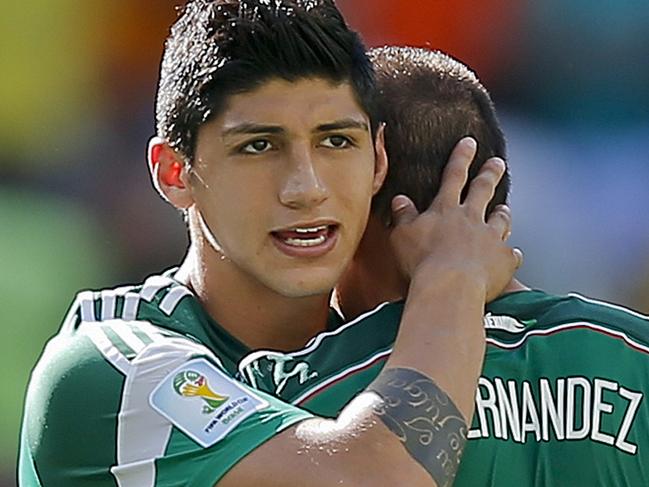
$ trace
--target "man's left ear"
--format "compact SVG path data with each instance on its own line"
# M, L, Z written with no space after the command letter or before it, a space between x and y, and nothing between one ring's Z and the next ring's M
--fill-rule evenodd
M373 195L376 195L382 186L386 177L388 169L388 160L385 145L385 123L381 123L377 131L375 139L375 166L373 186Z

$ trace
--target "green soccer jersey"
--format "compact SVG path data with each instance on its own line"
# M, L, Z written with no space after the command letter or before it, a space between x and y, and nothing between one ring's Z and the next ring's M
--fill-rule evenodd
M649 387L649 317L612 305L573 295L558 297L539 291L521 291L504 296L489 305L485 319L487 334L486 357L476 396L476 410L462 464L454 485L462 487L493 486L604 487L649 486L649 405L644 397ZM304 349L288 354L259 351L246 357L240 364L241 374L249 384L317 414L333 417L377 376L390 353L398 328L402 304L386 304L333 331L319 335Z
M28 389L22 426L19 465L19 482L21 486L143 487L188 485L200 487L211 487L239 460L262 443L296 422L311 417L310 413L250 387L235 379L239 360L250 352L211 320L188 289L167 276L153 276L140 286L79 294L58 334L49 342L32 374Z

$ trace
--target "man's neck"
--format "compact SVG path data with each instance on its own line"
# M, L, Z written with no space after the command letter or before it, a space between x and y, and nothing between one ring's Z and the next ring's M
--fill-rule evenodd
M400 272L388 240L389 233L385 226L375 216L371 214L366 231L352 262L336 287L338 304L346 320L351 320L364 313L387 301L393 302L406 298L409 284ZM502 292L501 296L508 293L530 289L514 277Z
M387 237L387 231L381 222L375 217L371 216L364 234L354 258L336 287L339 305L346 319L350 320L386 301L397 301L406 297L408 287L408 283L399 270L394 259Z
M370 284L380 282L372 269L376 267L358 267L350 268L344 275L336 289L339 309L347 321L351 320L363 313L373 309L380 304L387 301L392 302L407 298L407 289L401 292L397 286L390 287ZM512 279L499 296L514 292L531 290L516 279ZM392 267L386 257L384 267ZM392 269L397 269L395 264Z
M327 295L298 298L292 298L280 295L245 273L228 259L224 259L206 243L192 245L175 278L192 289L209 315L231 334L251 349L269 349L287 351L300 348L313 336L326 329L329 312Z
M519 281L515 278L513 278L501 294L502 297L502 295L514 292L521 291L528 291L532 289L528 287Z

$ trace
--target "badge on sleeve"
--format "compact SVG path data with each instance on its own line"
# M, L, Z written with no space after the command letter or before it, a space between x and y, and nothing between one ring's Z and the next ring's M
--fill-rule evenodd
M151 406L186 434L203 447L210 447L223 438L239 424L257 411L268 406L267 402L223 372L204 358L196 358L185 363L166 376L156 387L151 394L149 399Z

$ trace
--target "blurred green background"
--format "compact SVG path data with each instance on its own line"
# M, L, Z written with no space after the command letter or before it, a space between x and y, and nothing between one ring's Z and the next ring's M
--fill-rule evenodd
M148 180L145 159L146 141L153 132L153 100L162 44L181 0L32 0L3 3L0 19L0 261L0 308L2 312L0 367L3 372L3 390L0 396L0 486L15 485L15 463L21 406L29 373L48 337L54 334L76 290L133 282L179 261L186 245L183 224L175 212L156 197ZM494 96L508 138L513 179L514 243L526 249L526 262L520 277L533 286L559 293L573 290L649 312L649 70L649 3L644 0L542 0L338 0L352 25L359 29L370 46L392 43L427 46L447 51L474 67Z

